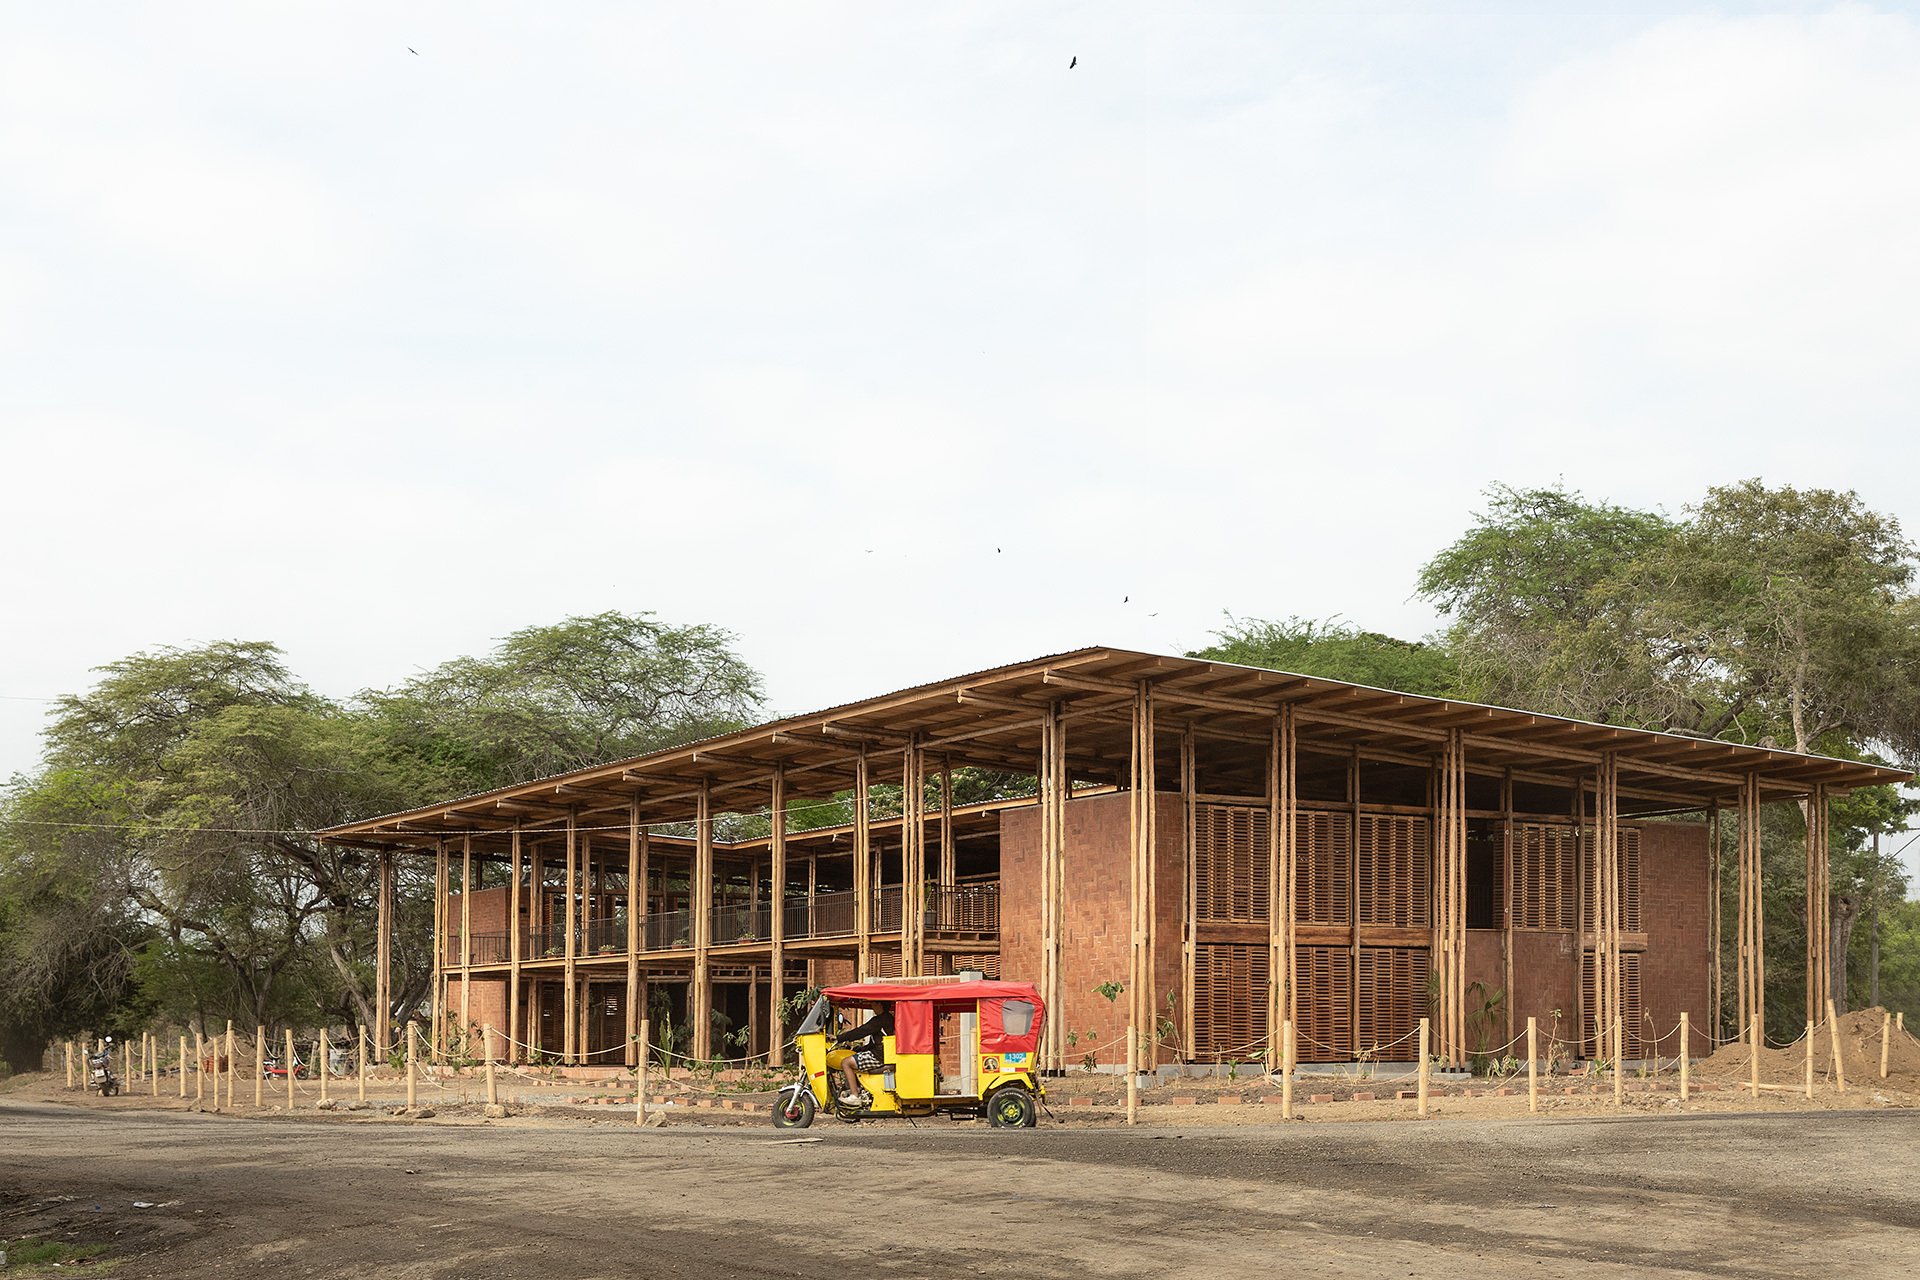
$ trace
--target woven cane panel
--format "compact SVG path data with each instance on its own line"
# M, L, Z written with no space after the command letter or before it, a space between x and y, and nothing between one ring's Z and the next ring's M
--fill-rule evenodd
M1514 848L1513 919L1515 928L1565 930L1573 929L1577 897L1575 877L1576 836L1571 827L1524 824L1513 827Z
M1344 925L1351 922L1351 819L1349 814L1325 812L1301 812L1296 816L1295 885L1295 913L1299 923Z
M1400 927L1430 927L1430 823L1426 818L1361 814L1356 855L1360 924Z
M1268 920L1269 816L1265 809L1216 805L1196 805L1195 832L1195 895L1196 917L1200 921L1260 923Z
M1636 933L1641 931L1642 910L1641 903L1641 832L1634 828L1618 829L1618 876L1621 919L1618 926L1623 932ZM1582 929L1591 932L1595 927L1595 905L1591 891L1582 905ZM1596 877L1589 870L1588 887L1590 891Z
M1623 1057L1636 1060L1645 1056L1646 1042L1642 1032L1648 1031L1644 1009L1642 970L1643 953L1623 952L1620 957ZM1604 1045L1597 1035L1597 964L1595 955L1589 951L1582 957L1582 1054L1589 1058L1611 1058L1610 1029Z
M1297 993L1297 1058L1302 1061L1344 1061L1354 1056L1353 1015L1353 954L1345 947L1295 947Z
M1201 1061L1264 1055L1270 982L1269 952L1265 946L1202 944L1195 948L1194 1056Z
M1360 947L1357 956L1356 1042L1359 1052L1371 1058L1404 1061L1418 1057L1417 1038L1412 1037L1425 1006L1425 991L1431 962L1427 948L1384 948Z

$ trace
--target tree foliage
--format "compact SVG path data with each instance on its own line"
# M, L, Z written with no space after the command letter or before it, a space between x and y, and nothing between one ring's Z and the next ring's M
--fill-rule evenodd
M1334 619L1315 621L1296 617L1281 621L1236 618L1229 613L1226 626L1214 633L1216 643L1186 656L1435 696L1451 694L1458 679L1455 659L1440 645L1400 640Z

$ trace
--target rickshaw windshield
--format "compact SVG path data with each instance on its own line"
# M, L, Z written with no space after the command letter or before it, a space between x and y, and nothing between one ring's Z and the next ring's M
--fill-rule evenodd
M816 1001L794 1034L800 1035L821 1033L826 1027L831 1014L831 1006L826 996L822 995Z

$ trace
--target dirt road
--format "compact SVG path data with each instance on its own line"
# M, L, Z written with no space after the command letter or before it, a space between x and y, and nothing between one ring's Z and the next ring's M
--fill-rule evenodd
M209 1115L177 1111L118 1111L0 1098L0 1234L113 1241L117 1276L426 1277L649 1277L1246 1276L1906 1276L1920 1269L1920 1114L1912 1111L1559 1120L1497 1120L1002 1132L971 1125L816 1127L800 1145L771 1129L512 1120L493 1124Z

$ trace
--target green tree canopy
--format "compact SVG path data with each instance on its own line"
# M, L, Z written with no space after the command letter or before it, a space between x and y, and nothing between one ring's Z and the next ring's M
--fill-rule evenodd
M1236 618L1229 614L1226 626L1214 633L1217 642L1186 656L1436 696L1451 694L1457 679L1456 665L1451 655L1440 645L1400 640L1333 619L1318 621L1292 618L1282 621Z

